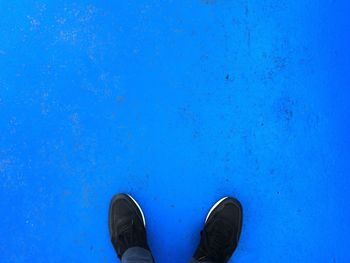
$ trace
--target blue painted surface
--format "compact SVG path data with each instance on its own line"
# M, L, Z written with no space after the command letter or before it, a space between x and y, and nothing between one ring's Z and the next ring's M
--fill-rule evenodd
M203 1L1 1L0 9L0 262L116 262L116 257L109 241L107 226L107 210L110 197L117 192L130 192L140 201L146 213L151 247L158 262L186 262L196 247L202 222L209 207L222 195L234 195L242 201L245 214L244 229L239 247L234 256L234 262L350 262L349 248L350 132L348 103L350 98L349 4L341 1L252 1L207 0Z

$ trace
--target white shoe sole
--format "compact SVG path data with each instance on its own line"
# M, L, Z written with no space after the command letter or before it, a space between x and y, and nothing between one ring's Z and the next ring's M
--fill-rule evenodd
M146 227L146 222L144 214L140 206L134 198L129 194L126 195L129 196L136 205L140 211L141 213L144 226Z
M219 205L220 205L220 203L224 201L224 200L228 198L229 197L225 197L221 199L215 203L208 213L206 219L205 218L205 223L206 223L209 217L215 208Z

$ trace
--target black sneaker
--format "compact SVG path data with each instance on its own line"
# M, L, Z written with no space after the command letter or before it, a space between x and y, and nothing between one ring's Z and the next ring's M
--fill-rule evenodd
M194 255L194 258L199 261L209 261L215 263L226 263L233 253L237 246L239 240L242 227L242 207L239 201L230 197L225 197L220 200L210 209L205 222L204 228L201 232L201 238L200 243Z
M127 249L133 247L141 247L145 249L149 250L149 247L147 243L146 231L145 226L146 224L144 215L140 207L136 201L129 195L125 194L116 194L112 199L110 203L109 212L109 231L111 240L115 250L120 260L122 256Z

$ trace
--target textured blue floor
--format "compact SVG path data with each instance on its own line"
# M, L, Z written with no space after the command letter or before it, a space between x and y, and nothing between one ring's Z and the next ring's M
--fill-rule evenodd
M213 0L199 1L0 1L0 262L117 262L108 236L107 221L108 204L112 195L120 191L132 193L144 208L147 218L150 244L157 262L177 263L186 261L192 254L199 239L199 230L209 207L224 194L240 198L244 207L244 227L240 243L232 261L239 263L278 262L349 262L350 135L350 39L349 4L336 0L293 1Z

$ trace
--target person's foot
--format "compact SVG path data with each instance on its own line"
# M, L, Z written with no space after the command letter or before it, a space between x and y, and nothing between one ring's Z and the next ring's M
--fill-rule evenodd
M210 210L207 216L203 230L201 232L201 238L200 243L193 257L198 261L207 261L215 263L226 263L233 253L237 246L239 240L242 227L242 207L239 201L230 197L225 197L218 201Z
M132 247L141 247L145 249L149 250L149 247L147 241L145 225L145 218L143 213L140 207L136 201L129 195L120 193L114 196L110 202L109 213L109 230L111 241L117 254L120 259L126 250Z

